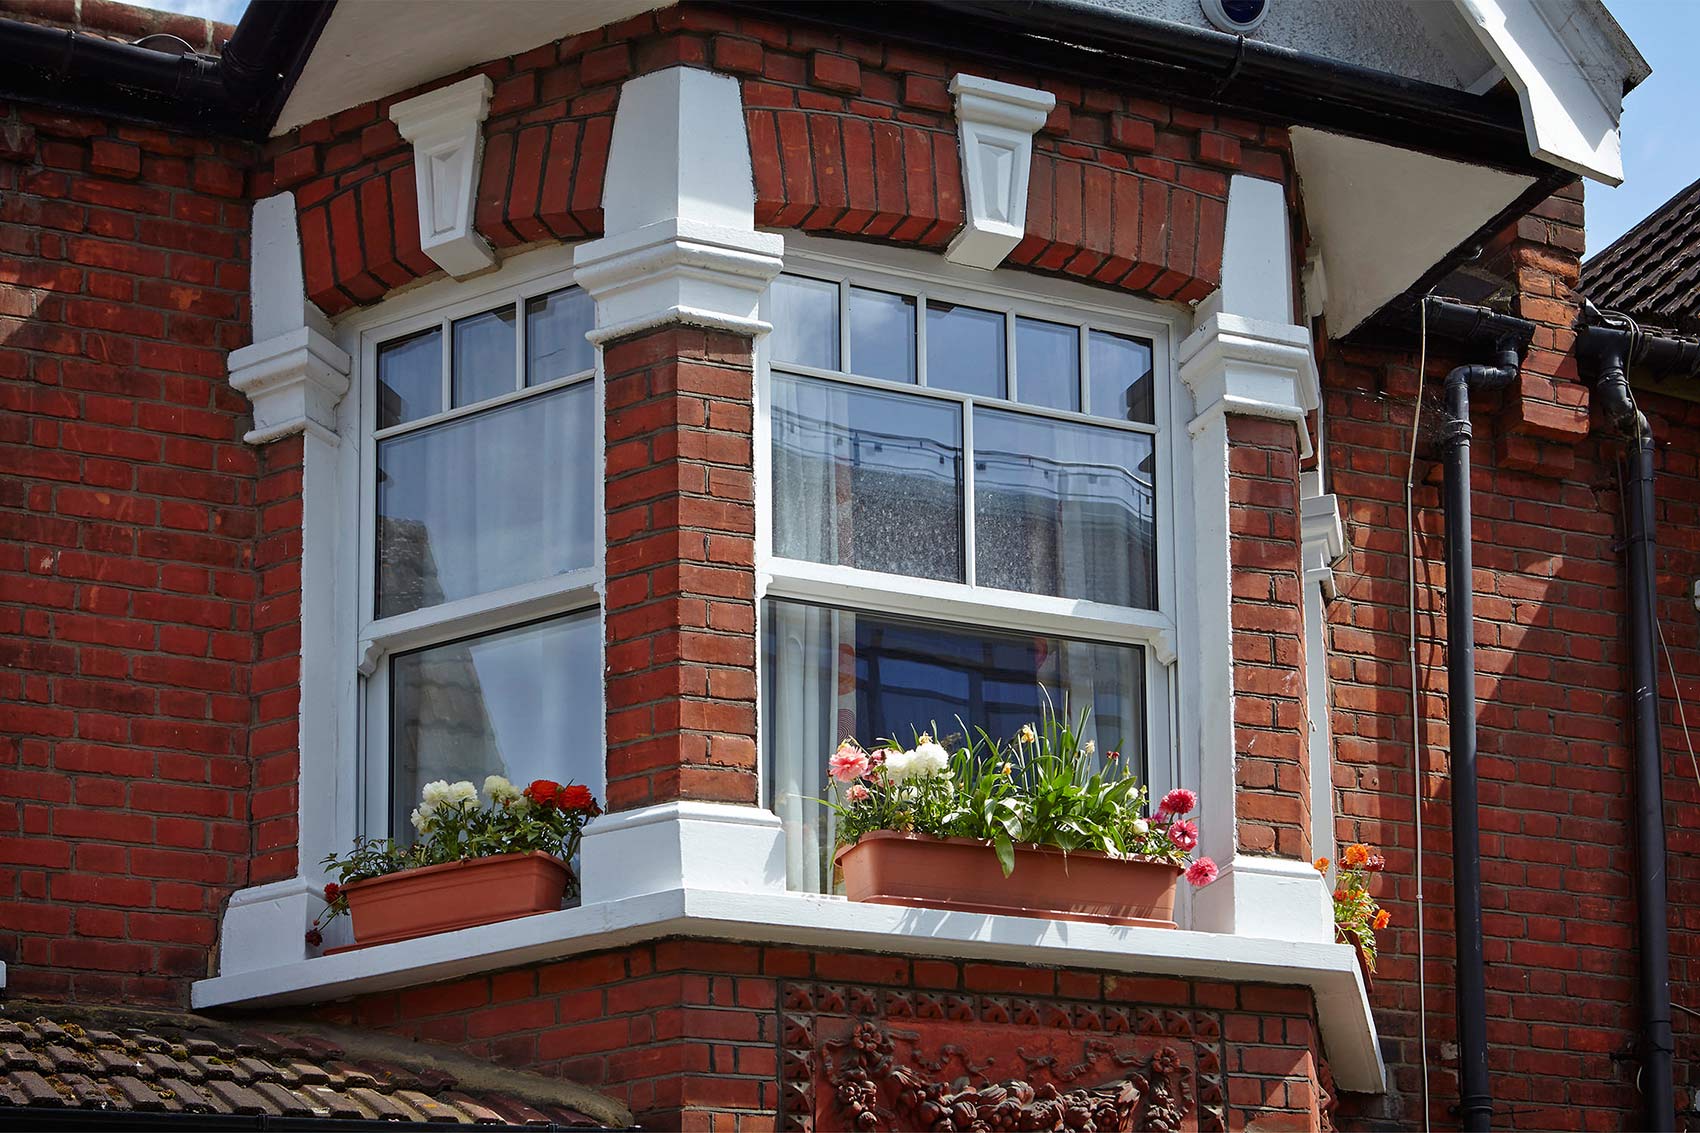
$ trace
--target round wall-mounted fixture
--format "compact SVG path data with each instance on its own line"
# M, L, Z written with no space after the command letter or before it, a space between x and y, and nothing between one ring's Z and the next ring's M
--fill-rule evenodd
M1200 0L1200 5L1208 20L1219 30L1232 34L1246 35L1256 31L1266 18L1271 0Z

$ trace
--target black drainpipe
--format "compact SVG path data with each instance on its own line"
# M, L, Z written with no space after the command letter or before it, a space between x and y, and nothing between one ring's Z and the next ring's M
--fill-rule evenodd
M1448 372L1444 385L1447 418L1441 427L1444 478L1443 501L1446 564L1448 693L1451 772L1456 969L1456 1012L1460 1053L1460 1113L1463 1129L1472 1133L1490 1129L1492 1106L1487 1053L1484 955L1481 922L1481 869L1474 647L1470 391L1502 389L1518 376L1521 352L1531 339L1534 326L1527 321L1442 299L1427 301L1427 331L1491 353L1493 363L1461 365Z
M1661 1133L1674 1129L1673 1046L1669 984L1669 945L1666 851L1656 654L1657 622L1655 574L1654 441L1646 417L1638 410L1627 376L1632 364L1657 372L1693 375L1700 370L1700 344L1641 332L1631 319L1599 312L1591 303L1585 303L1576 343L1577 359L1594 375L1594 391L1601 413L1626 450L1629 467L1623 486L1624 533L1629 600L1628 617L1637 858L1636 874L1642 1019L1640 1088L1645 1100L1644 1128Z

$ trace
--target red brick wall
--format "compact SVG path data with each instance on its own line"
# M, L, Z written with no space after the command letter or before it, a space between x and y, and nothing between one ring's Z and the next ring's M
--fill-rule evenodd
M1229 419L1230 549L1232 565L1236 803L1235 812L1239 851L1310 859L1310 787L1299 513L1299 453L1297 432L1291 422L1233 416Z
M1496 243L1493 257L1520 281L1519 312L1540 323L1519 383L1502 396L1479 399L1473 455L1483 894L1490 1056L1497 1129L1640 1128L1635 1059L1638 1011L1631 782L1625 692L1625 607L1615 441L1586 432L1588 399L1570 351L1580 233L1580 194L1566 190ZM1377 842L1389 858L1377 892L1395 920L1385 933L1373 1002L1396 1089L1391 1099L1354 1099L1353 1113L1390 1112L1414 1123L1421 1113L1415 918L1415 842L1402 495L1415 392L1416 355L1336 349L1323 374L1331 488L1340 498L1351 553L1329 612L1337 840ZM1430 359L1416 474L1418 654L1423 711L1424 870L1432 1121L1446 1126L1457 1099L1453 976L1442 527L1434 434L1440 380L1457 358ZM1643 394L1661 440L1659 581L1664 631L1686 679L1700 673L1690 582L1700 574L1695 407ZM1695 1004L1692 936L1697 846L1684 834L1698 791L1666 685L1667 821L1671 831L1673 998ZM1679 1010L1678 1096L1698 1049L1694 1021Z
M24 108L0 106L0 955L8 964L8 991L134 1002L183 998L186 977L204 973L223 894L245 882L252 840L248 802L256 582L252 564L263 513L256 505L256 454L242 443L246 404L225 382L225 352L244 340L248 206L242 198L244 148Z
M606 612L607 806L614 811L684 798L754 804L757 800L752 355L747 337L678 326L621 340L606 347Z
M321 1010L318 1017L451 1044L504 1065L570 1078L620 1097L649 1128L751 1131L801 1127L786 1118L824 1101L816 1079L824 1064L816 1048L838 1017L860 1019L925 1036L933 1051L973 1030L975 1059L999 1058L986 1073L994 1080L1023 1076L1020 1047L1039 1047L1060 1027L1079 1043L1097 1042L1110 1050L1154 1034L1196 1060L1196 1093L1236 1130L1296 1131L1326 1129L1330 1104L1311 994L1306 988L1130 977L1095 972L696 941L672 940L360 999ZM1076 1081L1054 1078L1063 1089L1115 1081L1126 1069L1106 1060Z
M476 227L498 250L601 234L600 192L619 87L627 78L674 65L704 66L742 77L756 182L758 224L940 248L962 224L961 176L948 79L957 70L1050 89L1059 107L1036 142L1029 202L1029 233L1009 262L1179 301L1201 300L1219 283L1228 176L1237 171L1286 183L1291 168L1285 130L1045 78L878 43L696 5L646 14L341 112L272 141L256 195L291 189L298 199L309 296L333 317L436 270L419 249L411 152L388 119L393 103L471 74L486 74L495 83L475 217Z

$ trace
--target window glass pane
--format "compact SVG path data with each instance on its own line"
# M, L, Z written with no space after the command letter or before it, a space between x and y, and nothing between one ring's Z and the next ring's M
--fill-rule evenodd
M391 664L392 836L412 838L410 815L426 782L468 780L481 789L486 776L497 773L522 786L537 778L579 782L601 795L600 745L584 741L601 733L600 629L595 611L585 612L395 656Z
M1006 397L1004 317L999 313L929 300L927 306L927 382L929 386L989 397Z
M865 390L836 382L776 377L773 382L773 539L775 555L934 579L963 579L961 422L957 406L935 399Z
M1018 318L1016 330L1017 367L1017 400L1034 405L1073 411L1079 409L1079 330L1075 327L1027 318Z
M859 375L908 382L916 381L915 363L916 351L915 300L911 297L852 287L850 293L851 372Z
M1148 343L1139 339L1093 330L1090 334L1089 409L1093 414L1149 424L1154 422L1152 351Z
M936 728L944 736L960 735L962 722L1004 740L1037 717L1046 703L1074 717L1091 712L1083 739L1093 740L1100 752L1119 751L1144 781L1143 658L1140 647L1091 643L1040 635L996 632L771 600L763 608L763 750L768 761L767 802L784 820L790 888L823 892L832 886L831 856L836 835L831 812L814 800L830 797L825 758L847 734L869 744L884 736L912 742L914 732Z
M594 388L586 383L382 441L378 447L377 614L389 616L590 565L594 550Z
M536 385L594 369L594 348L585 335L594 328L595 303L581 288L574 287L531 299L527 304L527 385Z
M458 407L474 404L515 390L515 314L510 307L459 320L453 323L453 361L452 386L453 406Z
M776 362L797 364L835 371L841 369L838 331L839 291L838 284L782 274L773 281L769 292L773 329L769 339L771 359Z
M378 352L378 382L377 427L383 429L442 411L441 328L432 329L383 345Z
M975 414L975 473L976 581L982 585L1133 607L1154 607L1156 598L1153 454L1153 438L1143 434L982 409Z

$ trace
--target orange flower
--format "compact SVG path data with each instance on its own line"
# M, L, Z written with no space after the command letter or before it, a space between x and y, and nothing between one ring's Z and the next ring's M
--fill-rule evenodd
M556 804L564 810L585 812L594 816L600 812L591 792L587 787L575 784L563 787L556 797Z
M555 781L540 779L534 781L523 791L523 795L535 805L546 808L556 804L558 794L561 790L561 785Z
M1371 853L1370 847L1366 844L1357 843L1348 846L1343 856L1344 864L1349 868L1361 868L1368 863Z
M1330 864L1330 860L1326 857L1318 857L1314 863L1314 868L1320 873L1326 873Z
M1383 909L1377 913L1373 923L1373 928L1378 931L1387 927L1391 919L1390 911Z
M1347 899L1349 895L1347 891L1343 888L1337 888L1334 893L1334 899L1337 901L1343 901Z

